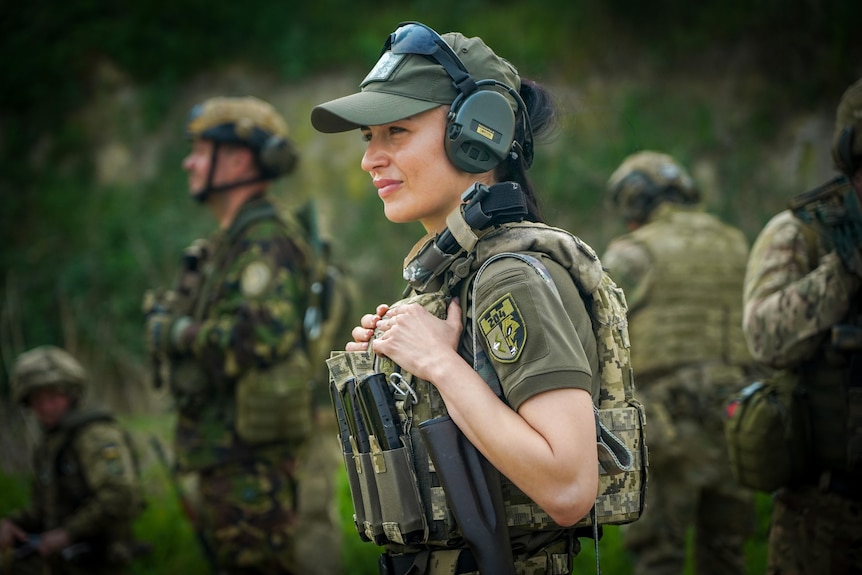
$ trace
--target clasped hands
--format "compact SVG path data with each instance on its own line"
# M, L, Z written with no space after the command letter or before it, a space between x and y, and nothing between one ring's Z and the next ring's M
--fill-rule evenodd
M375 353L388 357L403 369L421 378L428 379L428 369L443 360L443 356L456 352L462 328L461 319L461 310L457 297L449 303L446 320L437 318L418 304L401 304L391 307L385 303L377 306L375 313L362 315L359 326L354 327L351 334L355 341L346 344L345 351L366 351L369 345Z

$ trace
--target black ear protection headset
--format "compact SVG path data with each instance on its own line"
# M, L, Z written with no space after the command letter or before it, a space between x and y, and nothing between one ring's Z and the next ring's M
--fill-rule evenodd
M236 123L228 123L212 127L200 133L199 137L213 141L209 170L205 187L193 197L200 202L205 201L212 193L228 190L247 184L270 180L293 171L298 160L298 154L292 142L281 135L271 133L254 126L249 135L243 138L237 132ZM213 186L213 178L216 167L219 148L223 144L233 144L251 148L261 174L255 177ZM192 116L196 113L193 109Z
M296 148L290 140L280 135L273 134L267 136L261 145L257 154L258 162L264 176L271 179L292 172L296 165L298 160L298 154Z
M509 156L515 159L522 155L525 167L529 168L533 160L533 144L532 131L526 106L517 90L495 79L474 80L458 56L439 34L425 25L417 22L402 22L386 41L382 53L389 50L396 54L418 54L428 57L445 69L459 93L452 103L448 117L444 144L448 158L460 170L471 173L481 173L491 170ZM502 88L516 101L518 110L513 112L508 100L500 91L492 88Z

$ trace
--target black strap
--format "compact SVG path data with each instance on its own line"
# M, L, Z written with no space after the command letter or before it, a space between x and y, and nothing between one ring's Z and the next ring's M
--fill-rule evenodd
M477 182L462 197L468 202L464 208L464 220L474 230L481 231L493 225L522 221L528 212L525 194L517 182L500 182L489 187ZM456 254L461 248L448 228L441 232L436 240L437 248L445 254Z
M489 187L482 187L473 199L465 207L464 216L466 223L475 230L483 230L492 224L497 225L512 222L521 221L528 213L525 194L518 184L514 182L502 182Z
M402 555L397 555L384 554L380 556L378 563L378 567L380 575L426 575L428 572L428 567L431 555L431 551L426 549L417 553Z

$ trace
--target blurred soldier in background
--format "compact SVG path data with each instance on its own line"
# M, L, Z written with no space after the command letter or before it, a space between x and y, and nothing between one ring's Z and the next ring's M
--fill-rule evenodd
M613 240L601 260L626 295L629 307L632 360L640 397L646 408L650 471L647 506L639 521L623 527L624 544L633 556L635 575L682 574L686 561L686 529L695 529L694 557L697 574L744 574L743 544L754 528L753 496L735 484L728 465L721 407L728 396L743 386L750 361L741 330L742 313L741 296L748 245L743 233L701 210L699 193L687 171L668 155L645 150L627 157L607 182L610 204L623 218L630 232Z
M210 99L192 109L186 128L193 147L183 163L192 197L209 208L220 229L207 240L197 240L184 252L176 289L145 294L146 336L157 385L168 384L179 410L175 441L177 471L197 483L186 508L209 557L222 573L263 574L286 573L338 573L339 553L297 553L295 547L302 501L300 476L312 425L311 372L308 345L315 328L312 286L316 279L316 253L306 240L307 230L291 216L278 211L267 194L270 181L293 171L298 158L283 118L270 104L253 97ZM312 325L303 325L310 315Z
M13 369L12 380L13 399L32 410L44 433L33 457L35 475L29 508L14 512L0 522L0 548L4 553L4 562L11 555L11 566L5 573L27 574L112 575L123 573L138 547L133 541L132 523L144 506L133 448L128 437L109 412L79 407L88 380L82 365L66 351L52 346L41 346L20 355Z
M803 436L810 453L801 466L805 474L775 493L769 542L768 574L862 573L862 311L859 294L862 283L862 228L862 79L847 88L838 106L832 150L833 160L841 175L814 190L795 197L788 209L771 218L754 243L746 274L744 330L753 357L794 377L799 410L807 415L806 431L797 426L793 431Z

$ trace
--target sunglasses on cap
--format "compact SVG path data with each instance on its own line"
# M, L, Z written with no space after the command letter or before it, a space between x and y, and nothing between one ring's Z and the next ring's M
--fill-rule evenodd
M388 36L381 51L381 55L389 50L395 54L415 54L427 56L444 68L451 78L455 86L462 94L468 95L477 89L477 85L461 61L452 49L438 33L429 27L418 22L407 21L399 24L395 31Z
M491 79L476 81L468 71L461 60L449 45L436 31L421 23L413 21L401 22L387 38L381 51L381 56L388 51L394 54L414 54L426 56L445 69L459 93L451 108L456 109L464 99L472 94L481 86L496 85L506 90L516 102L520 111L524 143L515 140L514 144L521 147L528 167L532 164L533 156L532 130L526 107L519 93L513 88L501 82Z

